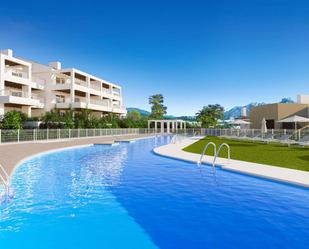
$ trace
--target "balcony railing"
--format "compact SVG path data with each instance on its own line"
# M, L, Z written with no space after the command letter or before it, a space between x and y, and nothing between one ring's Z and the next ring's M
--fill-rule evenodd
M104 106L109 106L109 102L100 100L90 100L91 105L92 104Z
M31 97L32 99L39 100L40 103L44 103L44 98L38 95L34 94L32 94Z
M6 68L6 71L5 72L15 77L23 78L27 79L28 77L27 73L21 70L10 68Z
M111 90L106 88L102 88L102 90L104 93L111 94Z
M87 82L79 79L75 78L75 84L77 84L83 86L88 87L88 86Z
M121 96L120 95L120 90L116 88L115 87L112 91L113 95Z
M90 88L94 89L95 90L101 91L101 86L94 84L90 84Z
M125 106L120 105L116 104L113 104L113 108L118 109L125 110Z
M75 103L87 103L87 99L85 98L75 97L74 100Z
M1 90L0 92L2 97L3 96L11 96L25 98L29 98L29 94L26 92L21 91L17 90L5 89L6 90Z

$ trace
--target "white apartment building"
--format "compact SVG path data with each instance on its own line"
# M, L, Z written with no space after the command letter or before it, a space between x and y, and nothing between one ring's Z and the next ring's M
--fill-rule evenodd
M97 117L110 113L114 113L120 115L126 115L126 109L123 105L122 98L122 91L121 87L115 84L111 83L87 73L74 68L61 69L61 62L50 62L48 66L20 58L13 57L13 50L8 49L0 51L0 115L4 115L5 112L12 110L20 111L26 114L30 117L36 117L55 108L64 111L70 109L77 111L84 109L90 109Z

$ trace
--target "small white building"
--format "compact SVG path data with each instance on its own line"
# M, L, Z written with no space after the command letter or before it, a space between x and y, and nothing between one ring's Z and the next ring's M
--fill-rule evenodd
M92 110L95 115L100 116L110 113L114 113L120 115L126 115L126 109L123 105L122 94L122 90L120 86L74 68L61 69L61 62L51 62L47 65L42 64L14 57L11 49L0 51L0 116L8 111L13 110L21 111L29 116L39 116L46 112L55 108L61 110L73 109L77 111L84 109Z

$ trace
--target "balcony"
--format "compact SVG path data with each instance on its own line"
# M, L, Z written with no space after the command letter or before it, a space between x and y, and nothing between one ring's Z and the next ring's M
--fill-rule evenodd
M29 98L29 94L26 92L21 91L21 90L5 89L6 90L2 90L1 93L2 96L11 96L23 98Z
M87 105L86 100L78 98L75 98L73 103L72 101L71 103L70 97L66 97L68 98L56 98L56 108L63 109L77 108L80 109L87 108Z
M101 91L101 86L96 84L90 84L90 88L98 91Z
M108 94L112 94L111 90L103 87L102 90L102 92Z
M34 83L32 87L33 88L43 90L45 87L45 80L41 79L42 78L33 77L32 79Z
M112 109L112 111L116 113L125 114L127 112L125 106L124 106L117 104L113 104Z
M88 86L87 82L76 78L74 80L75 84L80 85L85 87L89 87Z
M120 96L120 89L116 88L113 88L112 93L113 95Z
M66 84L70 84L71 83L71 79L62 78L56 77L56 84L61 85Z
M108 101L100 100L90 100L90 103L96 105L104 106L108 107L109 106L109 102Z
M19 105L34 106L38 107L42 105L44 103L41 103L39 99L37 99L30 97L28 93L20 90L6 89L1 91L0 92L0 103L10 104L8 103Z
M5 69L5 73L7 76L11 76L24 79L29 79L28 75L29 74L23 71L23 70L10 67L6 67Z
M32 94L31 97L31 99L36 100L38 101L38 105L36 105L36 107L41 108L45 107L44 106L44 98L36 94Z

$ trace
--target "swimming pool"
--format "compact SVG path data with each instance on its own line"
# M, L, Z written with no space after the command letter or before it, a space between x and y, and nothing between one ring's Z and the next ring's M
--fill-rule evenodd
M221 170L214 176L210 167L206 166L200 169L193 164L157 156L151 152L153 148L167 143L171 139L165 136L140 140L134 143L123 143L117 146L99 145L60 151L39 156L25 162L16 169L12 180L15 196L13 202L0 206L0 248L11 249L21 248L25 249L100 248L108 249L121 248L137 249L160 248L286 248L307 248L309 241L309 191L305 189Z

